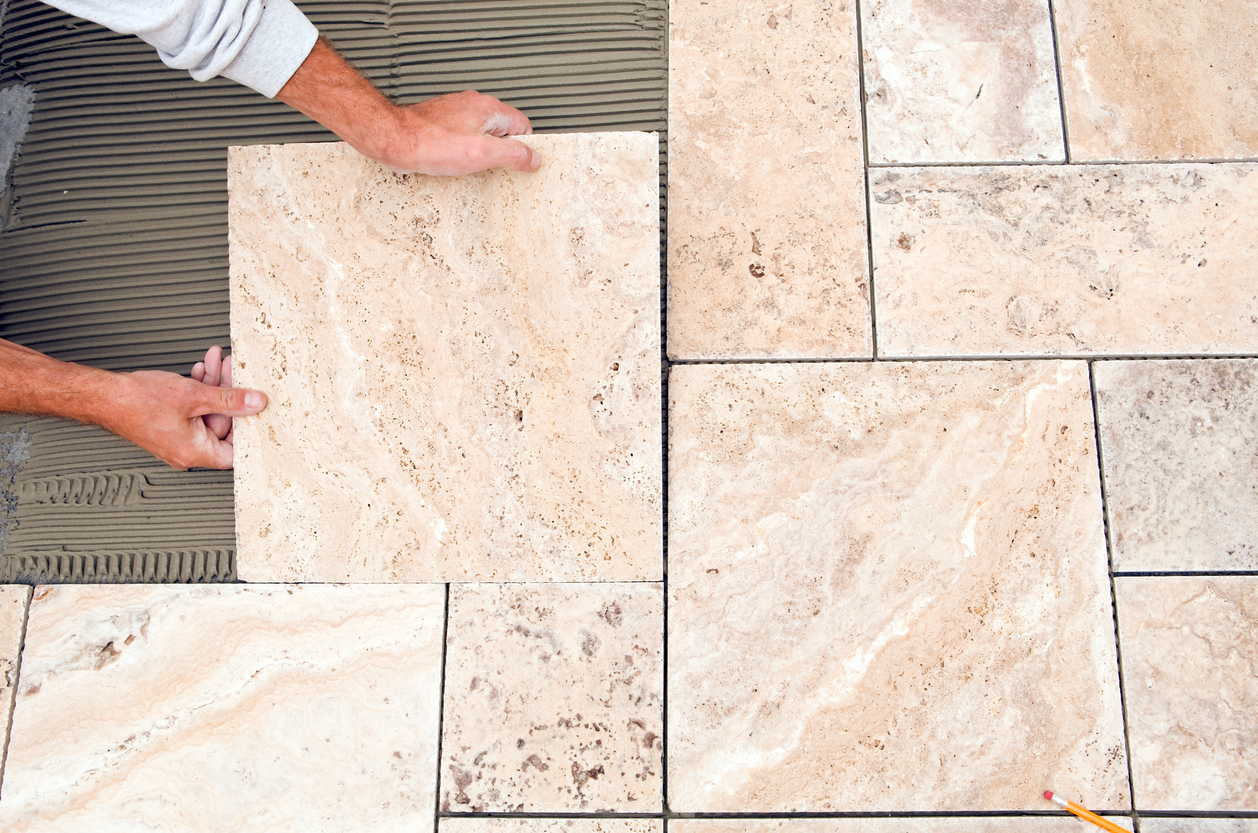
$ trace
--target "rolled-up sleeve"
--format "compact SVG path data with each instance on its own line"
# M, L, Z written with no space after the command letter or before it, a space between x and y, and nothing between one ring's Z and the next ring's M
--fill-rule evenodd
M273 98L306 59L318 36L316 28L290 0L47 0L53 6L125 34L134 34L156 48L164 64L188 71L195 80L203 81L220 74Z

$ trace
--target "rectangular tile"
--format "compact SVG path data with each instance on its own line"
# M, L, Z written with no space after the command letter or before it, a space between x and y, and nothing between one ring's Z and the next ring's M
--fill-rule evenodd
M236 148L230 155L232 318L236 384L264 389L271 403L261 416L236 422L237 573L247 581L611 580L660 578L662 545L657 138L651 133L528 136L545 160L538 174L497 171L459 179L396 175L337 144Z
M864 818L818 819L809 818L720 820L716 819L688 819L670 821L669 833L1083 833L1084 829L1076 817L1005 817L979 816L975 817L893 818ZM1130 818L1110 816L1109 820L1128 830L1133 830Z
M1258 631L1258 577L1118 577L1115 582L1134 791L1137 810L1258 811L1258 761L1252 752L1258 747Z
M1042 810L1045 787L1090 800L1101 810L1129 810L1117 671L1087 369L1082 362L916 363L676 366L670 376L669 583L669 803L676 812L713 812Z
M862 4L862 14L867 128L871 163L916 162L1062 161L1065 157L1052 28L1047 0L1002 0L998 2L940 2L936 0L878 0Z
M610 812L659 813L662 809L663 596L660 584L552 585L484 585L456 585L451 589L447 644L440 797L442 810L457 812Z
M1055 9L1060 42L1062 78L1072 159L1079 160L1155 160L1249 158L1258 156L1258 79L1253 70L1258 55L1253 34L1258 28L1258 6L1248 0L1217 0L1203 4L1166 0L1136 3L1125 0L1056 0Z
M18 666L27 606L31 590L23 585L0 586L0 714L3 718L0 722L0 737L7 736L9 721L14 694L14 686L18 678ZM4 771L0 759L0 774Z
M442 818L439 825L440 833L663 833L663 821L659 819L624 819L602 818L570 819L504 818Z
M1258 833L1258 818L1184 818L1180 819L1143 816L1141 820L1141 833Z
M1098 362L1093 367L1098 412L1112 558L1116 571L1207 571L1258 570L1258 396L1258 360L1187 360Z
M69 585L37 588L32 602L0 810L0 829L30 831L243 830L290 831L432 831L434 814L444 588L431 586L241 586Z
M871 183L878 349L883 356L1218 354L1258 352L1258 296L1253 278L1258 253L1258 168L1250 164L1222 165L1054 166L878 170Z
M854 5L850 0L807 0L786 5L768 0L681 0L670 4L669 103L668 349L672 358L845 357L871 355L864 183Z

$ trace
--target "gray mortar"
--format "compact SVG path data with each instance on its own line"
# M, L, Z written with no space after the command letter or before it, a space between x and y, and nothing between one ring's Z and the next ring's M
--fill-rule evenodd
M7 216L9 172L29 127L31 114L35 99L35 92L29 85L13 84L0 90L0 231L5 227Z
M0 433L0 554L4 551L7 544L9 531L16 523L18 496L13 489L19 470L29 457L30 438L25 430L20 429L16 432Z

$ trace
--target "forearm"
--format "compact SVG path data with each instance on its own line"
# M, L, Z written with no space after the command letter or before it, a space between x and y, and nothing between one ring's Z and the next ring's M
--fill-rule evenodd
M60 417L100 425L106 420L112 380L116 375L103 370L60 361L17 344L0 339L0 412Z

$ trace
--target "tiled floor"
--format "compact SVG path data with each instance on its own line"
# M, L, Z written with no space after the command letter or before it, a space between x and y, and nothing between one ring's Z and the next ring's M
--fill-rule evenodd
M642 290L638 259L654 260L651 158L603 138L570 155L558 139L532 193L510 178L440 189L397 200L423 182L277 169L269 231L239 253L302 264L306 277L236 303L269 350L243 354L243 374L276 391L269 418L241 431L245 454L272 454L237 470L243 563L253 558L269 583L218 587L8 587L0 598L0 666L15 697L0 802L4 830L399 830L453 833L980 833L1090 830L1040 797L1052 788L1143 833L1258 833L1258 251L1253 10L1250 3L999 2L674 0L672 18L666 403L653 371L658 296ZM355 356L395 359L384 374ZM340 225L305 220L331 208ZM485 275L473 298L457 283Z

